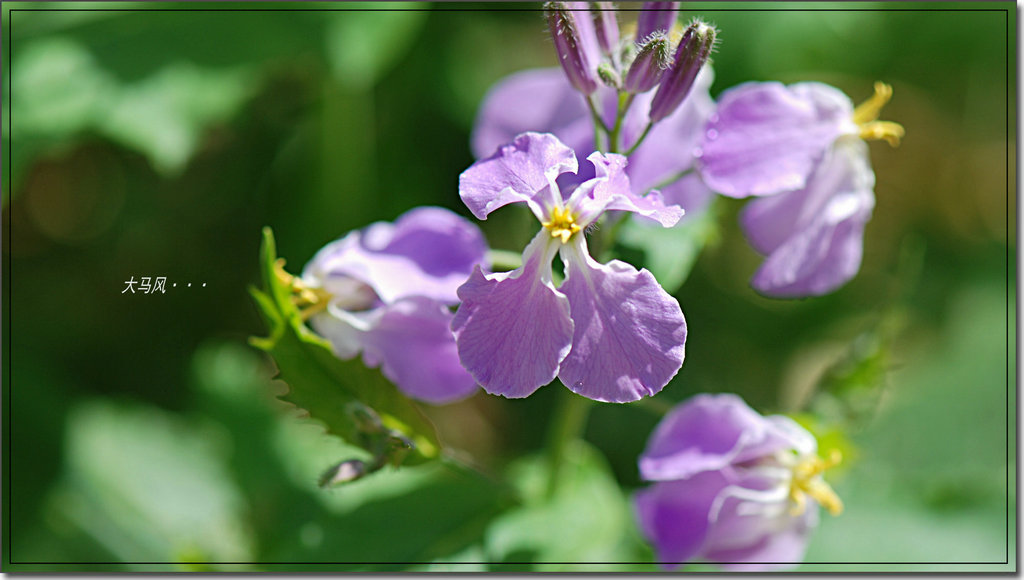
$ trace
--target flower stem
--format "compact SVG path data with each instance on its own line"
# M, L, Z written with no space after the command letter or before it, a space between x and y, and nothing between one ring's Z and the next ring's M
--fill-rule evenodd
M609 152L616 153L619 151L619 142L623 119L633 99L633 95L624 92L620 92L618 98L615 123L609 135Z
M694 172L695 168L691 167L675 174L667 178L650 188L651 189L658 190L671 184Z
M637 140L633 145L624 155L628 156L632 154L643 142L653 126L654 123L650 122L646 125L644 130Z
M601 150L600 136L602 129L605 135L609 135L610 132L600 115L594 101L593 95L585 97L589 109L591 113L594 129L594 146L596 150Z
M563 467L566 451L572 442L582 437L590 407L591 401L566 389L560 389L560 399L549 430L547 443L549 476L547 491L547 498L553 498L558 489L558 484Z

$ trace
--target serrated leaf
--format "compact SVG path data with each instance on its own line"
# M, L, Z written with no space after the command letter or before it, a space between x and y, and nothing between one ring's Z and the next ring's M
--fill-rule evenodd
M278 377L290 387L280 398L308 412L310 416L324 423L328 430L351 444L375 452L350 410L352 404L362 404L376 412L385 427L401 432L413 442L414 448L404 463L414 464L439 456L440 444L435 428L416 406L377 370L365 367L358 359L343 361L334 354L329 343L306 328L290 298L290 290L275 277L274 269L277 258L273 235L269 228L265 228L261 256L261 267L265 291L251 289L254 299L270 330L267 338L254 338L250 343L273 356L279 371Z

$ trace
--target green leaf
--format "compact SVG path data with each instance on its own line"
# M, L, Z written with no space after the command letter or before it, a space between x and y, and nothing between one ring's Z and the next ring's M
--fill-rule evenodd
M344 86L362 90L370 88L406 53L418 36L427 15L422 6L411 3L390 3L383 11L379 3L352 3L345 8L372 8L372 11L344 12L331 13L327 29L326 54L334 75Z
M379 416L384 427L401 433L411 440L414 448L405 463L413 464L437 457L440 452L440 443L435 429L421 411L377 370L365 367L359 359L343 361L334 354L329 343L306 328L297 309L291 301L290 289L278 280L275 274L276 251L272 231L265 227L261 256L264 291L252 289L252 295L270 330L269 337L252 339L251 343L272 356L279 370L278 377L290 387L280 398L299 407L324 424L330 432L351 444L375 453L379 451L370 439L359 409L369 408Z
M602 571L637 570L636 565L624 566L604 563L640 561L643 546L633 523L630 505L599 452L581 441L569 449L559 473L561 478L553 498L545 497L549 475L549 465L545 457L529 457L511 466L511 477L524 500L524 506L507 512L494 521L487 531L485 542L490 561L511 563L534 562L533 569L544 571ZM499 565L496 570L507 569Z
M640 219L626 219L617 233L617 244L642 253L642 263L670 294L676 292L686 280L703 248L716 239L718 234L717 213L713 203L707 209L693 215L687 215L676 227L668 228Z
M79 406L69 417L66 442L66 478L50 499L55 516L85 533L117 558L126 562L189 562L246 561L253 557L253 542L245 523L246 503L223 466L226 447L219 431L202 429L155 408L122 406L96 401Z

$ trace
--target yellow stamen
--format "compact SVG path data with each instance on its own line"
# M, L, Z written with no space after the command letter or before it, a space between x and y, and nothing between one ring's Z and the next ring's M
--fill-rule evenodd
M897 123L877 120L883 107L891 100L894 91L890 85L877 81L874 86L875 92L869 99L856 107L853 114L853 120L860 128L860 138L867 140L885 140L893 147L898 146L905 133L904 128Z
M834 516L840 515L843 510L843 503L836 493L821 477L824 471L839 464L842 460L841 453L833 448L828 459L824 460L816 456L800 461L793 469L793 478L791 482L789 495L793 505L790 511L791 515L800 515L806 507L806 496L810 496Z
M581 227L575 223L575 217L567 208L556 207L551 210L550 219L541 223L544 227L550 230L552 238L560 238L563 244L567 243L572 236L581 230Z
M284 258L278 258L274 265L275 275L280 282L289 288L292 294L292 301L299 310L301 318L305 321L315 314L326 309L332 295L322 288L308 286L299 278L288 273L284 268L285 262Z

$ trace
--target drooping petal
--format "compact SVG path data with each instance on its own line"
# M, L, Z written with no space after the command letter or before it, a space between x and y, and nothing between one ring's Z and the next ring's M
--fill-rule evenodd
M778 218L780 223L792 223L794 230L784 241L774 248L752 279L752 285L759 293L776 297L797 297L826 294L843 285L858 272L862 256L864 228L871 215L874 204L874 176L868 163L866 145L856 140L838 142L816 172L806 190L788 193L804 203L798 207L780 202L767 210L756 207L743 215L743 225L751 239L759 239L761 247L769 247L765 240L776 241L780 236L767 219ZM786 220L784 210L801 211L797 218ZM808 202L817 202L811 212L803 211Z
M801 515L789 515L786 506L782 506L783 511L777 518L758 518L754 516L745 516L734 507L727 507L709 535L703 559L720 564L725 569L736 571L766 571L790 569L801 563L805 554L810 533L818 522L818 507L812 501Z
M469 396L477 390L476 380L461 366L450 325L453 315L443 303L421 297L410 297L385 306L376 322L362 337L364 363L370 367L380 366L383 374L410 397L432 403L447 403Z
M523 253L523 267L512 272L484 275L478 268L458 291L462 302L452 322L460 359L463 365L486 391L510 398L523 398L554 379L572 344L573 323L569 317L569 300L553 286L551 280L551 262L558 245L546 229L542 229Z
M680 369L685 355L686 323L678 302L667 293L647 270L638 271L629 264L615 260L603 265L593 260L587 252L584 239L578 236L561 250L567 276L559 290L568 298L575 327L571 351L562 363L559 377L568 388L585 397L604 402L630 402L659 392Z
M578 171L578 164L574 152L551 134L525 133L516 137L511 143L501 146L491 157L478 161L460 175L459 184L460 197L474 215L483 221L491 211L510 203L526 202L538 219L542 219L544 208L561 202L554 181L561 173Z
M707 125L698 163L704 182L715 191L731 197L772 194L802 188L828 148L840 135L857 134L858 130L852 119L852 104L846 96L836 89L820 83L799 83L788 87L776 82L744 84L727 91L720 97L718 109Z
M660 482L638 492L634 498L637 517L640 529L644 536L649 539L655 548L657 560L667 569L671 569L696 557L701 553L709 528L709 511L714 500L728 482L720 472L710 471L697 474L688 479Z
M625 168L627 163L626 158L620 155L595 152L587 157L587 162L594 168L595 178L580 185L567 202L568 206L578 213L580 225L584 227L594 221L606 210L622 210L636 213L656 221L667 228L677 223L682 216L683 210L677 206L666 206L659 192L651 191L645 196L640 196L633 193Z
M401 216L393 223L379 222L330 244L319 251L304 269L303 278L312 285L321 286L334 295L342 307L350 303L357 307L352 299L359 289L353 285L353 280L366 284L385 304L409 296L424 296L451 304L457 302L456 290L467 277L475 265L485 262L487 247L482 232L469 221L446 209L434 207L415 208ZM364 300L363 308L374 302L371 296L369 301Z
M364 334L376 324L384 310L378 308L356 313L346 311L329 305L327 309L313 316L309 321L310 326L330 343L334 352L339 358L346 360L354 357L362 350Z
M745 450L758 452L758 444L766 439L768 427L763 417L751 408L738 396L731 394L699 394L668 413L658 425L639 460L640 475L647 480L655 481L685 478L700 472L721 469L734 462Z

